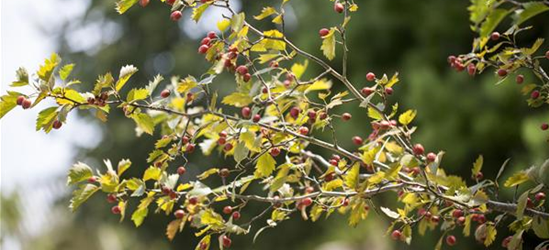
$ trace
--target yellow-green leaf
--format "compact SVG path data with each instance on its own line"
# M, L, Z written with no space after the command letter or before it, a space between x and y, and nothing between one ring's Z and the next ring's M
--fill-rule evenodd
M132 65L127 65L123 67L122 67L120 71L119 78L115 85L116 91L120 91L125 84L126 84L133 74L135 74L138 70L137 68Z
M335 32L335 28L331 28L329 33L326 36L322 37L323 41L321 46L321 50L328 60L332 60L335 58L336 52L335 50L336 46Z
M416 116L417 112L416 110L409 110L403 113L399 116L399 122L404 125L407 125L411 123Z
M261 14L254 16L254 19L259 20L261 20L273 14L277 13L277 11L272 7L264 7L262 10Z
M505 187L513 187L521 184L529 180L529 178L526 172L525 171L521 171L516 173L507 179L504 184Z
M254 100L246 93L235 92L233 93L228 95L223 98L222 103L224 104L233 106L238 107L243 107L249 105Z
M261 156L260 156L257 162L256 166L256 170L254 174L254 176L258 178L265 177L269 176L273 172L275 168L276 162L272 156L268 153L265 153Z

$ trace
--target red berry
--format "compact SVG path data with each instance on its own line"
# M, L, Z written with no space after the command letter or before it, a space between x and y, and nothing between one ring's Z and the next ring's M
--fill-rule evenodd
M89 177L87 181L89 182L87 183L96 183L97 182L97 178L94 176L90 177Z
M457 219L457 223L460 225L464 225L466 220L467 219L463 216L462 216Z
M367 96L368 96L376 91L374 90L376 89L369 87L365 87L361 90L362 94L363 94Z
M452 217L457 218L461 217L465 214L464 213L461 209L457 209L452 212Z
M351 119L352 117L352 115L348 113L344 113L343 115L342 113L342 119L345 121L347 121Z
M484 214L479 214L477 217L477 222L480 224L482 224L486 222L486 218Z
M317 113L313 110L309 110L311 111L308 111L308 115L310 119L316 119L316 117Z
M250 75L252 74L247 73L243 75L243 78L244 82L248 82L250 81L252 76Z
M220 133L219 131L219 135L218 133L219 137L223 137L223 138L228 136L228 133L225 131L221 131Z
M225 143L224 149L226 152L232 150L233 149L233 145L231 143L227 143L226 145Z
M368 73L367 73L366 77L367 81L371 81L370 82L375 80L375 76L376 77L374 73L370 72Z
M363 144L363 140L362 138L358 136L354 136L352 139L352 140L355 145L359 145L359 146Z
M160 94L162 98L166 98L170 96L171 93L170 92L168 89L164 89L161 93L162 94Z
M180 175L182 175L186 173L186 168L184 166L180 166L179 168L178 166L177 173Z
M299 116L300 110L300 109L296 107L292 107L290 110L290 116L294 118L295 119Z
M195 148L195 144L189 143L191 144L188 144L186 148L186 152L191 153L193 152Z
M513 238L513 236L509 236L505 238L502 242L502 247L504 248L508 248L508 247L510 243Z
M468 74L471 76L474 76L476 73L476 67L475 65L471 63L471 65L470 63L467 67Z
M537 90L533 90L535 91L532 91L531 96L531 98L535 100L535 99L539 98L540 94L541 93Z
M342 13L344 11L344 7L343 4L339 3L335 3L334 6L334 11L338 13Z
M465 67L462 63L457 60L456 61L454 64L454 68L455 66L456 71L460 72L464 70L465 68Z
M436 223L438 223L440 221L440 217L436 215L432 215L434 216L431 216L431 222Z
M196 197L190 197L188 200L189 204L194 205L198 204L198 198Z
M176 0L166 0L166 3L170 5L173 5L174 4Z
M306 127L300 127L299 129L299 133L302 135L307 135L309 133L309 129Z
M151 1L147 0L140 0L139 3L142 7L146 7L149 3Z
M242 116L245 118L249 118L251 114L251 109L248 107L243 107L241 111Z
M182 16L182 15L181 11L173 11L170 16L171 20L174 21L178 21Z
M341 157L339 155L335 154L333 154L332 157L333 160L337 160L335 161L337 162L341 160Z
M201 40L201 45L210 45L211 39L208 37L206 37Z
M494 41L499 40L500 38L500 33L496 32L493 32L490 36L490 38Z
M218 142L218 145L225 145L226 143L226 138L224 137L220 137L217 142Z
M204 54L207 53L208 49L209 51L209 46L207 45L201 45L198 50L198 51L200 54Z
M217 37L216 33L214 31L210 31L209 33L208 31L207 37L211 39L216 39Z
M114 206L111 208L111 212L114 214L120 214L121 212L121 208L118 206Z
M225 168L222 168L219 173L220 176L224 178L228 177L230 174L230 173L229 169Z
M178 211L177 209L174 213L174 216L178 219L182 219L185 215L185 214L184 210L180 209Z
M202 2L203 4L208 2L209 1L211 0L200 0L201 4Z
M53 129L57 129L61 128L62 124L62 122L58 120L55 120L52 125Z
M457 58L455 57L457 56L451 55L449 56L448 56L447 60L449 64L454 64Z
M223 209L223 213L228 214L232 213L233 208L230 206L225 206Z
M261 115L257 114L256 113L253 117L252 121L255 123L259 122L261 118Z
M109 194L107 197L107 202L109 203L113 203L117 202L117 198L115 194Z
M331 165L336 166L338 165L338 161L334 159L331 159L329 162Z
M524 76L520 74L521 75L517 75L516 78L516 83L518 84L522 84L524 81Z
M329 32L329 29L325 28L323 28L319 30L319 34L322 38L323 37L329 34L330 30Z
M478 172L475 177L476 180L482 180L483 178L484 177L482 172Z
M265 94L266 94L270 91L269 90L267 87L263 87L262 89L262 93Z
M527 208L533 208L534 206L534 205L533 201L529 198L527 198Z
M306 207L311 205L313 201L311 198L307 197L307 198L302 199L300 203L301 204Z
M420 168L418 167L413 167L411 171L412 175L418 175L420 172Z
M31 107L32 103L31 100L27 99L25 99L23 100L21 105L23 109L27 109Z
M241 216L240 212L236 211L232 214L233 221L234 220L238 220Z
M305 193L310 193L314 192L314 188L310 186L309 186L305 188Z
M185 136L184 135L181 139L182 144L184 145L188 143L190 139L188 138L190 137Z
M413 153L416 155L422 155L424 152L424 147L420 144L415 144L413 147Z
M335 174L336 173L332 172L326 175L325 176L324 178L326 182L329 182L333 180L335 176Z
M281 150L278 148L273 148L270 150L270 154L274 157L278 156L280 154Z
M204 242L200 242L199 246L201 250L206 250L208 247L208 243Z
M549 124L545 123L544 122L541 126L541 130L543 130L544 131L549 129Z
M427 154L427 161L432 162L434 162L436 159L437 155L435 153L431 152Z
M279 65L278 61L271 61L269 64L271 68L278 68L279 66Z
M244 65L240 65L242 66L238 66L236 70L240 75L244 75L248 73L248 68Z
M328 114L324 112L320 113L319 117L321 120L325 120L328 116Z
M388 88L385 88L385 93L388 95L392 95L393 91L394 90L390 87L386 87Z
M549 50L547 51L546 51L545 55L546 59L549 59Z
M23 102L26 98L23 96L18 96L17 99L16 103L18 104L16 105L22 105Z
M503 77L505 77L508 73L508 71L504 69L499 69L497 72L498 76Z
M453 246L455 245L457 240L456 241L456 237L452 235L450 235L446 237L446 242L449 246Z
M229 248L231 246L232 242L232 241L228 236L224 235L222 237L222 244L224 248Z
M391 234L392 239L395 240L400 240L402 236L402 232L401 234L400 230L394 230Z

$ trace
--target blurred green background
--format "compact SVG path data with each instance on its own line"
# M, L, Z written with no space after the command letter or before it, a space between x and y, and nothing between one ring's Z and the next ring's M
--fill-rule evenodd
M528 108L518 86L511 80L495 87L496 78L492 71L473 78L464 73L457 73L446 64L447 55L470 52L473 34L469 28L467 8L469 1L427 0L420 1L398 0L367 0L358 2L360 9L353 15L348 34L350 52L349 65L350 80L360 88L367 85L364 76L369 70L379 75L399 72L401 79L391 100L398 100L402 111L411 108L417 109L415 142L422 142L429 151L446 150L443 165L448 172L468 178L472 163L480 153L485 159L484 173L486 178L494 178L500 166L507 158L511 158L508 172L542 162L549 157L547 134L538 129L541 121L549 121L549 115L546 108L534 110ZM85 82L92 84L98 75L110 71L116 74L122 65L132 64L141 69L132 80L130 84L143 86L158 73L165 75L201 75L209 66L196 52L199 40L208 30L190 26L187 12L185 21L174 23L169 18L169 7L155 0L145 9L136 6L124 15L116 14L113 0L92 1L82 20L72 20L51 35L57 38L58 51L65 60L80 65L73 74ZM193 249L198 241L188 229L170 243L165 237L165 228L170 219L160 215L149 216L141 227L136 230L129 219L119 224L102 195L97 195L72 216L67 212L68 198L58 200L55 212L63 215L61 220L52 221L48 231L32 237L18 232L17 197L3 194L2 227L23 241L25 249ZM347 250L370 249L432 249L441 235L437 230L422 237L416 234L411 247L383 237L388 220L382 215L372 212L367 220L354 229L347 226L345 217L337 215L315 224L296 217L262 233L252 245L253 233L243 237L234 237L232 249L319 249ZM154 138L149 136L135 137L133 122L124 118L120 112L110 114L108 123L102 125L103 141L94 150L82 150L76 160L86 159L97 162L107 158L115 161L129 157L134 163L130 174L139 175L146 165L145 156L152 148ZM342 17L334 14L329 0L292 0L288 6L288 35L299 47L321 57L318 29L336 25ZM110 36L110 42L82 50L76 49L70 40L71 29L95 23L114 23L116 32L90 33L85 36ZM355 135L367 136L370 131L369 125L363 121L367 116L364 109L345 106L354 116L352 122L337 125L338 136L346 147L352 148L351 137ZM523 33L522 41L529 45L538 37L549 38L549 14L544 14L529 22L536 29ZM214 156L206 159L196 154L189 169L192 174L211 167L224 165L222 157ZM263 6L278 1L266 0L243 0L239 5L249 16L259 13ZM216 79L211 87L227 92L233 87L231 75ZM469 238L460 237L462 232L456 231L459 249L482 247ZM532 249L539 240L533 235L525 235L525 249ZM376 199L382 204L395 201L395 194L388 194ZM502 227L493 249L500 248L500 242L507 234ZM310 64L309 77L321 71L316 65ZM340 70L339 57L331 65ZM532 75L526 75L527 80L535 81ZM263 224L256 224L252 231L258 229ZM88 116L89 122L98 122ZM269 28L268 23L260 27Z

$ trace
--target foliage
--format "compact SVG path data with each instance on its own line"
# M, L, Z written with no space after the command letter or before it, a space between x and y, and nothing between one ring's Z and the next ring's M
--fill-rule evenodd
M142 178L124 177L124 172L132 166L129 160L121 160L115 169L110 161L105 161L106 170L94 173L85 163L76 163L69 172L68 185L77 185L70 207L74 210L98 191L109 194L109 202L116 203L112 210L122 220L127 216L139 227L151 211L175 216L165 231L170 240L186 226L196 229L196 237L203 237L196 249L209 249L213 236L219 236L220 248L230 247L229 235L252 233L252 222L267 218L265 228L254 231L259 234L296 214L313 221L336 212L347 215L349 226L355 226L367 217L371 208L380 211L393 221L387 232L395 239L411 243L414 228L420 235L439 228L445 236L461 226L465 236L471 235L472 224L477 223L473 237L486 246L493 244L501 221L516 218L508 225L514 233L507 248L520 248L522 233L532 229L539 238L549 239L548 218L541 195L547 184L545 179L548 162L514 174L504 182L504 187L530 186L509 203L498 201L499 182L482 179L483 156L479 157L472 167L473 184L469 186L463 178L446 174L441 165L444 152L426 153L420 144L413 144L415 110L402 111L389 98L399 82L398 74L378 77L368 74L367 80L375 84L359 91L346 75L347 59L346 33L352 12L359 6L351 1L336 1L333 5L343 4L342 21L322 36L321 53L330 61L342 54L343 69L341 74L322 59L299 48L284 35L284 6L291 1L283 0L275 7L268 6L254 15L235 12L226 0L196 2L175 0L170 11L193 8L192 19L198 22L208 8L228 9L233 15L218 23L219 31L210 33L200 44L199 51L212 66L200 77L172 77L161 93L155 89L164 79L159 75L145 88L131 88L131 77L138 69L130 65L122 68L117 79L110 73L100 76L88 93L75 88L81 81L68 79L75 64L62 64L61 58L54 53L31 79L25 69L18 70L14 88L30 85L34 92L26 96L12 90L2 97L1 116L17 106L19 97L33 98L32 108L46 98L54 99L57 105L40 111L35 128L47 132L61 127L70 111L78 109L93 112L99 120L105 121L112 108L119 108L135 122L137 135L146 134L159 137L147 159L150 166L144 169ZM530 95L528 102L534 108L549 102L549 80L540 63L546 55L536 56L543 43L543 39L524 49L515 42L518 34L531 28L518 26L549 8L545 2L518 3L514 1L476 0L469 7L473 31L478 35L473 44L473 53L449 58L451 66L474 75L494 66L502 79L522 68L530 69L539 79L539 83L525 84L523 92ZM333 111L348 105L361 106L371 119L372 132L367 139L353 138L358 147L351 150L340 147L334 131L338 123L352 121L352 115ZM231 168L211 168L187 182L182 181L189 154L197 153L197 144L204 155L218 154L235 160ZM234 92L221 98L215 90L215 78L221 74L234 74ZM396 191L401 207L382 207L372 202L371 197ZM241 224L240 215L250 201L269 204L264 211ZM495 39L493 31L510 15L513 21L512 27ZM260 30L251 24L246 16L253 16L254 20L276 24L278 29ZM117 3L117 12L123 13L142 1L122 0ZM306 79L308 63L318 64L325 70L320 74ZM317 146L334 152L331 159L307 150ZM331 142L320 140L316 136L326 132L333 135ZM208 186L209 179L222 178L222 186ZM332 88L332 81L343 84L347 89L339 92ZM263 192L249 193L251 185L262 187ZM138 206L133 212L127 209L130 202Z

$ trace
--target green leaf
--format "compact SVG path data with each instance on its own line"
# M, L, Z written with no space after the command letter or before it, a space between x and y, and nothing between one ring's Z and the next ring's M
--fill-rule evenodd
M16 78L17 80L11 83L10 87L16 87L25 86L29 84L29 78L28 73L26 69L22 67L20 67L16 72Z
M479 155L475 162L474 162L472 170L472 175L475 176L481 171L483 164L483 156L481 155Z
M85 185L81 185L78 189L73 192L73 196L70 202L69 208L70 208L72 212L76 211L76 209L88 199L97 191L99 190L99 187L95 185L91 184L83 184Z
M243 93L235 92L233 93L228 95L223 98L222 103L224 104L233 106L238 107L243 107L249 105L254 100L247 93Z
M43 110L38 114L38 116L36 124L36 129L37 131L41 129L43 129L47 134L50 130L51 131L53 123L56 118L58 114L57 109L57 107L51 107Z
M154 192L151 192L147 197L142 199L139 204L138 207L132 215L131 220L134 221L135 226L138 227L141 225L144 219L148 214L148 207L154 200Z
M492 32L499 24L510 12L509 10L501 9L494 9L482 24L480 29L480 33L479 33L481 37L485 37L489 36Z
M331 28L329 32L326 36L322 37L323 41L321 46L321 50L328 60L333 60L335 57L336 53L335 49L336 45L335 35L335 28Z
M231 19L231 29L236 33L238 33L243 27L245 19L245 13L238 13L240 14L235 14Z
M147 98L149 94L149 92L147 89L141 88L139 89L133 89L128 93L127 98L127 102L142 100Z
M203 4L198 7L193 8L192 14L191 18L196 22L198 22L203 14L210 5L209 3L205 3L207 4Z
M286 181L290 170L291 165L290 163L286 163L282 165L281 165L275 178L269 187L270 192L274 192L281 188Z
M10 111L17 106L17 99L21 94L16 92L8 91L8 94L0 97L0 119Z
M359 180L360 164L359 162L356 162L347 173L345 177L345 183L348 188L355 189L357 186Z
M246 159L249 153L249 150L244 142L239 142L236 146L234 152L234 158L237 163L239 163Z
M114 81L114 79L111 73L107 73L107 74L100 76L98 78L92 92L94 95L98 95L100 94L102 89L111 85Z
M407 125L411 123L416 116L417 112L416 110L409 110L403 113L399 116L399 122L404 125Z
M140 0L119 0L116 4L116 10L119 14L123 14L124 13L139 1Z
M507 179L504 184L505 187L513 187L521 184L529 180L529 178L526 172L525 171L521 171L516 173Z
M137 113L139 114L134 114L131 116L132 118L140 129L141 129L146 133L152 135L154 131L154 122L152 118L148 115L144 113Z
M368 116L373 119L375 120L379 120L383 119L383 114L379 112L375 109L371 107L368 107Z
M261 156L260 156L257 162L256 166L256 170L254 174L254 176L258 178L270 176L272 172L273 172L275 168L276 162L273 158L269 153L265 153Z
M517 202L517 206L516 215L517 219L522 219L523 217L525 208L526 208L528 196L529 194L529 190L527 190L520 196Z
M523 3L522 7L524 9L515 11L514 20L514 24L518 26L519 25L531 18L535 16L548 10L549 10L549 6L540 1L536 1L538 2L531 2Z
M67 180L67 185L72 185L77 183L80 182L88 180L89 178L93 176L92 170L87 164L80 162L79 162L75 164L69 169L68 179Z
M60 77L62 81L66 80L72 71L75 65L73 64L66 64L60 69L59 74Z
M471 22L477 24L481 23L490 12L493 7L495 0L472 0L470 5L468 9L470 12L470 18Z
M137 68L132 65L127 65L123 67L122 67L120 71L119 78L115 85L116 91L120 91L125 84L126 84L133 74L135 74L138 70Z
M537 237L544 239L548 239L549 237L549 221L545 220L542 218L538 216L534 216L533 220L532 227Z
M40 79L46 82L48 82L55 68L61 61L61 59L57 54L53 53L50 57L49 59L46 59L43 65L41 65L37 73Z

